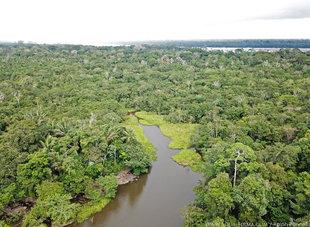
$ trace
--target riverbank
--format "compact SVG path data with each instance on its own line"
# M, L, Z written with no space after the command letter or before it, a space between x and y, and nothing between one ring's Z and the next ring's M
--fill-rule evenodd
M136 139L141 143L147 154L151 155L151 160L154 161L156 160L156 149L153 145L145 136L143 130L139 125L138 118L128 115L125 121L120 124L133 132ZM85 204L83 204L79 211L76 221L77 223L81 223L88 219L92 215L101 211L111 200L111 198L107 198L103 196L96 200L93 200ZM126 168L116 175L118 182L119 186L122 185L127 184L136 180L140 177L135 175L129 170L131 169Z
M152 160L156 161L156 149L154 146L145 135L143 128L139 126L139 123L149 126L153 125L157 125L165 136L171 139L169 146L170 149L184 149L176 154L169 157L181 166L189 166L194 172L201 173L202 163L200 155L193 150L186 149L191 147L190 138L198 126L198 124L193 124L185 123L175 124L169 123L164 120L164 116L142 111L140 112L135 111L127 116L125 121L121 125L132 131L136 139L141 143L148 154L152 156ZM77 219L77 223L82 223L94 214L104 209L111 201L111 199L108 200L103 197L95 201L91 201L81 207L80 212ZM139 177L134 175L127 170L121 171L117 176L120 185L126 184L135 180Z
M129 115L127 115L126 120L122 123L120 124L125 127L126 127L126 129L132 130L137 141L141 143L143 146L146 152L154 158L152 159L153 161L156 154L156 147L155 149L153 145L145 136L143 130L140 126L139 128L139 122L137 118L133 116Z
M170 158L181 150L169 149L168 145L171 141L168 137L164 136L158 126L145 126L140 124L146 137L154 146L157 150L157 161L153 162L148 174L143 174L139 176L139 180L123 185L119 186L116 197L100 212L92 216L84 222L76 227L119 226L146 226L150 227L165 226L173 226L182 227L183 221L181 214L183 207L190 203L196 196L192 189L198 184L199 180L203 179L203 175L193 171L188 167L184 167L178 164Z
M165 120L163 115L159 115L149 112L141 111L139 112L135 112L135 115L139 118L139 122L143 125L147 125L149 126L153 125L157 125L160 129L163 134L171 139L168 147L171 149L183 149L179 153L171 157L174 161L180 165L185 166L190 166L192 170L201 174L202 170L203 164L201 156L194 150L189 150L190 147L192 147L191 141L191 137L194 133L197 128L198 128L199 124L183 123L178 123L176 124L170 123Z
M185 166L190 166L193 171L195 172L202 173L203 163L201 156L194 150L184 149L177 154L171 157L172 159L180 165Z
M140 120L139 122L143 125L155 125L159 126L160 129L163 134L171 139L171 141L169 144L169 148L172 149L187 149L191 147L192 145L190 141L191 134L192 136L199 125L198 124L184 123L175 123L177 124L170 123L164 120L164 116L162 115L158 115L153 113L142 111L140 112L136 112L136 114L135 114Z
M158 125L162 133L166 136L173 139L167 143L171 149L186 148L190 147L190 137L198 125L184 124L172 124L165 121L163 116L145 112L136 112L138 118L128 115L126 120L121 125L132 131L136 139L140 142L147 153L152 156L152 161L156 160L156 149L154 146L145 135L143 128L139 126L138 117L143 125ZM101 196L92 200L82 197L83 203L78 200L75 202L80 204L79 205L75 221L62 225L65 226L75 223L81 223L89 219L93 215L103 210L113 199L105 196L102 192ZM200 169L201 158L194 150L183 150L176 155L166 154L177 163L183 166L190 166L192 170L199 173ZM118 181L118 185L123 185L138 179L139 177L131 173L130 169L127 168L116 175Z

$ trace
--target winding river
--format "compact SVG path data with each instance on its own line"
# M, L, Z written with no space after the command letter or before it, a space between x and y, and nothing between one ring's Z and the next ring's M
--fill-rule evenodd
M182 208L188 204L194 199L195 195L192 188L198 184L199 179L202 179L202 174L195 173L188 167L181 166L174 162L170 157L179 152L179 150L173 150L168 148L170 139L164 136L157 126L146 126L140 125L143 129L145 135L149 140L157 149L157 154L158 160L153 163L149 173L143 175L136 181L119 187L116 198L109 203L102 211L96 214L82 224L76 225L80 227L98 226L117 227L146 227L144 226L152 227L167 226L171 227L176 226L182 226L183 222L181 215Z

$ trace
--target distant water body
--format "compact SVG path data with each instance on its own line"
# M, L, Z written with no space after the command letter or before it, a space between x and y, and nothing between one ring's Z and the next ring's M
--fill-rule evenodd
M310 52L310 48L263 48L245 47L200 47L204 50L209 51L215 51L217 50L225 52L225 53L230 51L234 52L238 49L242 49L242 50L247 52L251 51L256 52L260 51L271 52L275 52L280 50L281 49L298 49L303 52ZM109 46L113 47L124 46L128 46L126 47L133 45L141 45L141 44L131 44L113 43L105 43L107 44L103 44L103 46ZM195 48L200 48L198 47L192 47ZM187 47L185 48L189 48L191 47Z
M247 51L247 52L251 51L256 52L260 51L271 52L275 52L280 50L281 49L296 49L294 48L239 48L221 47L203 47L202 49L206 50L207 51L214 51L218 50L220 51L227 52L231 51L234 52L238 49L242 49L243 51ZM307 52L310 51L310 48L296 48L303 52Z

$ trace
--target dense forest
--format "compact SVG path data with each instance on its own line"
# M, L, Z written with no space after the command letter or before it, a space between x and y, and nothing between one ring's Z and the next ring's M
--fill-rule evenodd
M199 125L191 137L191 143L204 162L200 168L204 175L204 181L194 188L197 198L183 210L184 226L204 226L208 223L309 223L310 216L310 53L304 53L296 49L282 49L276 52L247 52L239 49L234 52L209 51L199 48L186 48L149 46L103 47L66 45L2 44L0 50L0 225L10 225L17 223L24 226L57 225L82 221L93 213L98 211L115 196L118 184L116 174L127 168L135 175L147 172L152 160L151 154L145 146L138 141L133 132L124 126L128 110L141 110L161 115L167 122Z

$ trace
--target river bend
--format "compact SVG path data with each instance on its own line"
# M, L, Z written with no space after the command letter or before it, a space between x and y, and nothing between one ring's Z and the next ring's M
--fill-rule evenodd
M141 175L137 181L125 185L119 186L116 198L111 201L102 211L96 214L83 223L78 225L80 227L100 227L104 226L111 227L143 227L182 226L183 222L181 215L182 208L188 204L194 199L195 195L191 188L198 185L199 179L202 179L202 174L195 173L188 167L181 166L174 162L171 157L179 152L179 150L168 149L168 145L171 140L163 135L157 126L146 126L140 125L143 129L145 135L148 139L157 149L157 161L153 162L148 174Z

